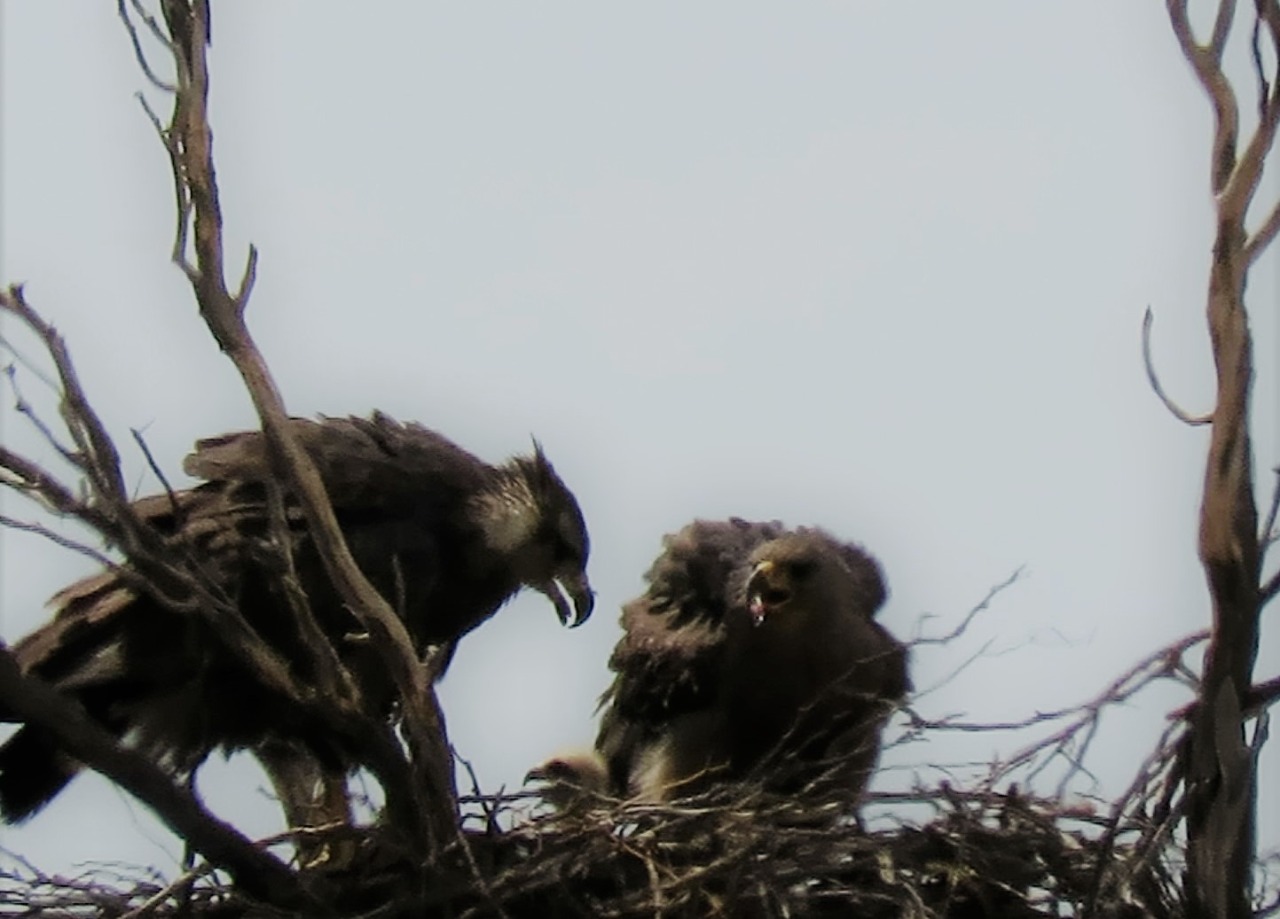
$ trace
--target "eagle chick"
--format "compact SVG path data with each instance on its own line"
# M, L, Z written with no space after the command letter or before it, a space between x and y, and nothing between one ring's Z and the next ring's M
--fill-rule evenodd
M611 794L659 802L704 791L714 783L758 777L773 791L794 792L820 785L855 803L867 784L879 755L880 733L889 715L910 689L906 649L873 619L887 594L879 566L865 551L815 528L788 530L778 523L754 523L735 518L724 522L696 521L665 540L664 551L647 574L648 590L623 608L623 634L609 662L617 677L601 699L603 714L595 749L605 768ZM591 785L593 778L557 776L561 784ZM579 760L561 760L561 773Z

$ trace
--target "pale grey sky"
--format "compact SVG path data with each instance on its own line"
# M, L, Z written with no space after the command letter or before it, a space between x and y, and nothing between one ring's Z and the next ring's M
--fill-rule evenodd
M1084 699L1149 650L1208 623L1207 598L1194 547L1206 431L1174 422L1147 389L1138 341L1144 307L1156 310L1155 350L1167 389L1193 412L1210 407L1213 374L1202 311L1212 229L1207 184L1209 109L1177 50L1161 4L1091 2L952 4L850 3L382 4L275 2L214 9L213 122L232 264L252 240L263 257L249 319L294 413L365 413L374 407L435 427L491 461L525 449L535 433L581 500L593 534L597 616L581 630L561 631L545 599L522 597L467 640L441 691L454 743L493 791L557 748L590 742L620 603L637 593L662 536L693 518L735 515L821 525L865 544L883 561L893 593L883 620L905 638L925 612L949 624L1022 564L1026 577L1000 598L967 645L917 655L915 682L928 687L990 637L993 652L920 709L1003 719ZM139 427L171 477L195 437L254 424L246 397L199 322L182 275L168 261L173 219L166 159L132 94L144 85L112 4L6 0L3 13L3 270L63 332L142 492L156 489L127 433ZM95 777L85 777L25 827L0 829L0 843L53 871L87 859L175 865L174 846L142 809ZM43 600L90 565L22 534L4 534L0 634L12 642L43 620ZM1258 355L1256 451L1263 498L1279 455L1275 257L1260 263L1251 286ZM1091 758L1105 796L1124 788L1180 695L1169 691L1108 720ZM214 806L256 835L280 825L251 765L214 763L201 785ZM996 743L940 737L890 758L892 765L990 758ZM1280 795L1263 780L1263 842L1280 845ZM4 442L43 454L4 397ZM1258 676L1280 672L1274 623L1268 623Z

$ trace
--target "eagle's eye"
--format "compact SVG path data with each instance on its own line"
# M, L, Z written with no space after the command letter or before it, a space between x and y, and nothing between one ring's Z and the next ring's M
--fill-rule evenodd
M581 564L581 556L580 552L576 550L574 546L562 539L556 541L554 552L554 561L558 564Z
M557 524L554 543L556 562L571 563L581 566L586 564L587 550L586 538L582 521L566 510L560 515Z
M790 591L782 588L772 587L767 587L759 592L759 596L768 606L777 606L787 601L791 596Z

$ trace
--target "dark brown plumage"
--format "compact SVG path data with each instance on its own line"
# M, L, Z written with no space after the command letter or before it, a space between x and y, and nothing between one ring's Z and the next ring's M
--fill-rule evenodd
M320 472L352 554L367 577L400 613L417 646L452 646L525 586L540 591L552 601L562 622L575 625L588 618L594 601L585 571L589 548L587 530L577 502L536 445L534 453L491 467L435 432L376 413L369 419L293 420L293 432ZM107 728L180 774L191 771L213 748L298 748L343 771L360 760L297 706L266 688L195 616L175 613L109 571L74 583L53 598L54 619L13 646L21 667L74 697ZM263 434L246 432L200 441L184 467L206 481L187 491L142 499L134 505L139 515L164 536L171 549L199 566L305 685L315 681L305 668L277 574L285 558L272 543L267 497L272 474ZM315 618L355 677L370 707L390 715L394 695L390 680L358 634L360 626L331 587L295 503L285 494L284 507L292 559ZM0 812L7 821L25 820L56 795L78 769L39 726L27 725L0 746Z
M910 689L905 648L872 618L887 596L878 564L858 546L839 542L823 531L732 519L726 522L697 521L665 540L665 549L648 574L648 591L623 607L623 634L609 662L617 677L602 699L603 717L595 748L606 769L608 789L617 796L662 800L702 791L712 782L758 775L775 791L799 791L821 776L852 802L861 794L879 755L879 734L892 709ZM577 783L597 791L599 770L587 770Z

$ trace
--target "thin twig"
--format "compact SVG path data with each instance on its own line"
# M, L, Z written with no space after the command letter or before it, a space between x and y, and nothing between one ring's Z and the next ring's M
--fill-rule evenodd
M164 92L173 93L177 91L177 87L161 79L153 70L142 47L140 36L125 6L124 0L117 0L118 15L125 25L133 47L136 61L150 83L156 88ZM148 25L154 37L160 32L152 16L145 13L135 0L131 0L131 4Z
M1213 417L1212 413L1201 415L1191 415L1175 403L1164 391L1154 367L1151 349L1151 329L1154 321L1152 309L1148 306L1144 315L1142 331L1142 349L1144 364L1149 382L1153 390L1169 412L1181 421L1193 427L1212 423Z
M18 519L5 514L0 514L0 527L15 530L32 533L46 539L60 547L84 556L109 569L115 568L117 563L97 548L65 536L40 523Z
M1276 540L1275 528L1278 514L1280 514L1280 465L1271 469L1276 479L1268 512L1258 537L1260 545L1260 561L1265 558L1266 552L1270 544Z
M141 450L150 470L163 487L172 509L175 515L180 513L180 506L176 494L167 477L155 458L139 429L131 427L130 432L135 442Z
M988 608L996 596L1014 584L1022 576L1025 566L1019 566L1008 578L990 588L982 600L968 611L960 623L950 632L935 636L926 636L918 635L909 642L909 646L914 647L926 645L942 645L952 642L966 631L977 616ZM923 624L926 617L922 617L919 624Z

